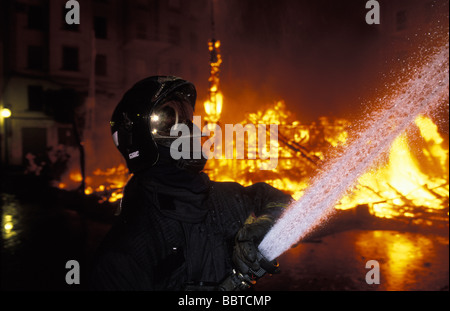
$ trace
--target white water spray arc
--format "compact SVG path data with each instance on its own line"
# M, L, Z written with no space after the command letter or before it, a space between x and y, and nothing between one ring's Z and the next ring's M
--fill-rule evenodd
M270 260L275 259L308 234L330 215L335 206L356 183L359 177L371 168L377 158L389 149L395 138L403 132L415 119L419 114L435 110L444 100L448 100L449 88L449 48L448 43L437 52L410 80L391 102L387 103L388 108L373 113L370 117L372 124L362 131L356 140L349 145L341 156L330 162L321 173L313 179L311 185L300 199L293 203L289 207L271 229L260 244L259 249L263 256Z

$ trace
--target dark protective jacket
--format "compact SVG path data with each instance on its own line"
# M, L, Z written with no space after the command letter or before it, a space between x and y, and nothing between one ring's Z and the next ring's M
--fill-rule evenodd
M123 209L121 214L99 249L98 257L91 278L91 287L95 290L184 290L188 284L208 283L219 284L232 272L232 254L235 235L251 214L258 216L267 214L278 217L291 197L265 183L258 183L247 187L231 182L212 182L208 179L207 190L192 196L189 190L170 187L135 175L128 183L124 191ZM201 209L192 209L193 205L201 206Z

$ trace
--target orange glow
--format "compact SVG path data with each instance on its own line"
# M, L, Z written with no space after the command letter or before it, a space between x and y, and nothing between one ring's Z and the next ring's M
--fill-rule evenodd
M411 151L411 147L406 133L396 139L391 148L387 163L376 169L368 172L359 179L359 184L353 192L342 199L335 209L352 209L359 205L368 205L371 213L376 217L410 219L415 223L430 223L420 218L421 215L441 220L449 216L445 209L448 205L449 192L448 179L448 148L444 147L442 138L438 132L436 125L427 117L419 116L415 123L424 142L419 151L424 155L429 165L425 167L421 166L417 157ZM331 120L325 117L320 118L318 124L304 125L297 121L292 121L292 116L283 101L279 101L269 108L249 114L241 124L278 124L280 134L278 146L278 167L269 171L260 171L262 159L247 159L240 160L219 158L208 160L206 170L212 180L221 181L235 181L247 186L259 181L263 181L292 195L294 199L299 199L308 185L308 177L313 176L328 150L345 144L348 138L347 128L350 122L341 119ZM317 166L312 165L312 160L316 161Z
M81 182L82 180L82 176L80 172L72 171L74 172L71 172L69 176L70 180L74 181L75 182Z
M427 171L436 171L440 173L433 176L422 171L420 163L411 150L406 133L400 136L393 142L387 164L365 174L359 179L359 183L355 191L343 199L337 207L339 209L349 209L361 204L368 204L375 216L386 218L395 218L400 217L413 218L418 214L438 212L444 210L449 199L448 168L445 164L448 159L448 150L442 146L443 139L437 131L437 127L430 119L420 115L415 122L426 144L421 148L421 152L435 167L427 167Z
M449 196L448 175L448 149L432 120L424 116L420 116L415 120L416 132L420 134L413 145L407 134L400 135L394 142L385 163L361 176L355 189L338 203L335 209L348 210L360 205L368 205L369 212L376 217L402 219L415 223L432 225L434 219L439 221L448 219L448 200ZM224 141L218 150L218 156L208 160L205 171L213 181L234 181L246 186L259 182L265 182L293 196L296 200L300 198L307 187L309 178L317 173L330 150L346 144L348 137L347 129L350 124L347 120L322 117L313 124L302 124L290 113L284 101L278 101L259 111L247 114L245 120L239 123L243 125L250 124L277 124L280 133L274 149L279 162L275 169L261 170L267 161L251 155L260 154L244 141L245 151L244 159L225 159L224 152L228 144L234 144L230 147L236 154L236 146L240 141ZM94 194L100 197L100 202L116 202L122 198L122 190L130 176L124 163L106 170L96 169L86 178L86 195ZM81 173L73 171L69 174L71 181L81 181ZM59 188L67 189L67 182L60 182Z
M220 52L220 41L211 40L208 44L208 46L210 53L210 76L208 80L210 85L209 90L209 97L204 103L204 108L206 115L205 120L210 123L217 123L219 120L222 112L223 100L223 96L219 89L220 78L219 80L220 65L222 64L222 60Z
M205 120L206 120L212 123L216 123L219 121L222 110L223 101L223 97L221 92L217 92L217 93L214 92L213 98L204 102L204 107L206 114ZM211 93L213 93L212 90Z
M307 177L312 175L323 158L326 148L339 145L345 143L347 136L346 128L350 123L342 119L330 120L326 118L321 118L318 125L304 125L295 119L287 108L285 102L281 100L276 102L265 109L247 115L245 120L239 123L244 126L248 124L264 124L268 130L270 124L276 124L279 128L278 142L273 142L272 150L276 150L276 154L269 155L273 157L278 157L278 165L272 170L261 170L270 160L263 160L258 157L252 160L251 155L259 154L244 142L246 149L245 159L239 160L225 158L222 152L222 157L209 159L205 169L212 180L219 181L235 181L246 186L262 181L290 194L296 199L300 198L304 190L308 186ZM232 142L225 141L222 150L226 149L229 143L236 154L236 145L241 141ZM263 148L263 155L267 157L268 150Z
M128 170L124 164L119 164L118 166L102 170L98 168L86 176L85 183L86 183L84 191L85 195L92 195L94 194L100 197L99 204L107 201L112 203L118 201L122 196L122 191L129 177ZM78 187L82 180L81 173L75 170L69 173L67 182L60 182L57 186L61 189L65 189L70 190ZM70 183L71 187L68 186Z

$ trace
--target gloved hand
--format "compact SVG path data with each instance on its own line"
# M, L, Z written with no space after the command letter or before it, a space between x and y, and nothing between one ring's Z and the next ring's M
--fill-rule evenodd
M238 232L235 238L235 244L232 258L236 268L244 275L249 274L250 269L253 271L257 271L261 268L259 258L257 258L258 252L258 245L272 226L274 222L273 218L269 216L262 216L257 218L250 216L246 221L243 227ZM276 273L276 270L269 272L272 273ZM276 266L276 260L274 264Z

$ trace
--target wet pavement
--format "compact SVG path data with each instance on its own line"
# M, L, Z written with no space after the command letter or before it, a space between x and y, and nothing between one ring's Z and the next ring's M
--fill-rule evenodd
M279 257L280 267L283 273L260 280L258 290L328 290L381 291L449 291L449 237L427 233L374 230L351 230L329 235L308 243L302 243ZM366 274L372 275L373 265L366 267L366 263L370 260L376 260L379 264L379 284L366 284Z
M282 274L264 277L258 282L256 290L294 291L307 290L398 291L449 291L449 244L448 229L438 234L426 231L371 230L363 230L359 227L348 227L345 231L328 233L320 237L311 239L298 245L281 256L279 260ZM49 193L44 191L32 199L22 196L18 199L16 195L2 193L2 231L1 290L84 290L93 252L110 227L112 206L97 206L96 213L86 213L82 206L87 202L77 201L76 197L62 197L60 192ZM80 264L80 285L67 285L64 279L68 270L65 266L68 260L77 260ZM367 284L366 275L371 269L365 266L370 259L379 262L380 284ZM66 202L63 209L60 202Z
M24 198L19 199L14 195L1 193L2 203L2 242L1 265L1 290L86 290L86 279L82 280L89 270L93 253L103 237L110 228L110 223L92 215L87 215L75 207L84 203L75 199L67 203L68 208L61 208L61 200L57 198L57 193L44 193L40 196L38 202L35 197L31 200ZM76 286L66 284L65 277L68 270L65 266L68 260L77 260L80 264L81 283Z

